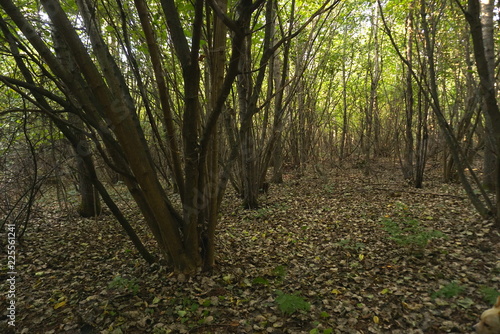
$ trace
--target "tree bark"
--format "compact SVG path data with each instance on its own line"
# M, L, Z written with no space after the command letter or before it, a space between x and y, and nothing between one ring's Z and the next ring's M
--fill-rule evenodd
M478 0L468 0L468 10L465 15L470 27L474 49L474 54L476 62L477 71L480 78L480 91L483 97L483 106L491 121L493 133L494 148L496 152L500 152L500 112L496 97L496 92L493 73L491 73L491 69L486 52L483 31L483 27L480 16L480 4ZM497 155L496 162L496 226L500 229L500 156Z
M494 192L496 188L496 159L497 151L495 143L493 124L489 112L484 112L485 126L485 143L484 154L483 177L483 184L486 189ZM484 55L487 62L488 70L491 82L494 82L495 65L494 44L494 35L493 18L494 0L481 0L481 19L484 50ZM486 101L483 100L483 111L487 111Z
M210 144L210 152L207 158L208 164L208 171L204 187L206 188L210 199L206 206L207 227L202 236L202 243L204 255L204 268L207 270L212 268L215 264L215 233L218 219L219 203L218 199L219 183L219 130L216 130ZM209 91L209 106L212 111L217 107L217 100L223 88L224 82L224 71L226 64L225 60L226 52L226 35L227 29L221 19L216 15L214 15L212 24L207 25L212 28L210 52L208 59L210 63L209 68L209 76L210 80ZM224 15L227 11L227 0L216 0L215 3Z
M75 154L76 163L76 167L78 174L78 188L80 195L80 203L78 209L79 214L83 217L93 217L98 216L101 212L101 204L99 198L99 193L92 183L91 174L95 174L95 169L92 157L91 147L88 139L81 130L77 130L74 134L78 138L78 143L73 145L73 149ZM54 47L56 55L64 67L71 72L77 72L77 66L65 44L60 39L60 33L54 30L53 35ZM68 121L72 124L75 129L84 129L84 121L74 112L68 112ZM87 157L88 164L84 163L83 158Z
M405 80L406 84L405 88L405 147L403 159L403 177L411 182L415 182L414 175L414 167L413 163L414 153L413 125L414 105L413 80L411 74L412 68L408 68L406 71ZM406 58L410 67L413 66L413 51L414 35L413 12L413 2L411 2L409 12L406 19L406 31L407 35L406 48Z

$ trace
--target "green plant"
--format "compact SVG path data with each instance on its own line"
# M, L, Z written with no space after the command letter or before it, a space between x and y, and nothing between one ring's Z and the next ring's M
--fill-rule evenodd
M272 209L268 208L260 208L255 211L254 210L253 217L256 219L262 219L266 218L272 213Z
M167 334L168 332L167 330L163 328L156 327L154 328L153 329L153 334Z
M208 316L210 312L207 308L213 305L211 299L205 299L199 300L188 297L183 297L181 298L175 298L171 300L170 307L172 315L176 316L177 320L183 324L189 322L196 321L200 323L205 320L201 319Z
M351 239L349 238L345 238L347 239L343 239L333 245L349 250L358 251L366 247L364 243L360 242L355 242Z
M273 206L276 209L274 210L281 211L288 211L290 209L290 205L283 203L278 203Z
M265 278L261 277L257 277L252 280L252 284L258 284L266 286L269 285L269 281Z
M282 265L277 265L273 270L272 274L276 277L283 279L286 274L286 267Z
M310 334L329 334L333 333L333 329L332 328L328 328L321 331L321 330L317 328L313 328L309 333Z
M440 297L451 298L456 296L462 293L465 289L465 288L461 286L457 283L456 282L452 282L447 284L431 295L432 299Z
M323 189L326 193L331 194L333 194L335 190L335 186L332 184L325 184L323 187Z
M109 288L123 290L129 293L137 294L138 290L139 290L139 286L137 283L137 279L134 279L136 278L130 279L124 278L120 276L116 276L108 285Z
M284 294L281 290L276 290L277 297L275 301L281 311L286 314L290 315L298 311L310 311L310 305L304 298L297 294Z
M389 234L389 238L398 244L418 253L422 252L428 244L431 239L440 238L446 238L446 235L442 232L437 230L429 229L421 225L417 219L411 217L408 207L399 201L396 205L396 213L391 217L387 217L382 220L383 229Z
M496 301L498 296L500 296L500 291L497 290L493 288L485 286L483 286L480 288L480 292L482 295L484 300L490 304L492 304L493 305Z

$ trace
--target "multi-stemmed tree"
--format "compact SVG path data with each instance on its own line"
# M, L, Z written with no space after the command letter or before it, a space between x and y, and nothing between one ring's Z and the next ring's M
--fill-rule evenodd
M26 18L34 13L8 0L0 3L8 19L7 23L18 44L30 46L30 59L24 60L31 68L50 80L51 91L45 90L41 82L28 82L26 75L18 84L39 97L30 101L50 117L76 148L82 145L82 139L78 134L84 133L93 140L97 149L114 170L119 173L134 199L165 257L176 271L192 272L201 267L209 268L214 265L213 232L217 217L219 191L214 164L218 157L214 139L217 132L217 122L238 71L239 61L243 44L249 33L250 20L253 13L262 6L263 1L239 1L234 19L228 16L223 1L211 1L208 7L204 1L196 0L189 15L193 21L190 27L186 27L174 2L170 0L161 1L161 7L151 7L144 1L105 3L99 6L87 1L76 1L75 7L64 6L56 0L42 0L36 21ZM231 53L226 69L220 65L212 74L223 78L212 81L210 108L203 109L200 92L202 43L205 12L211 12L210 28L217 27L218 31L212 36L217 42L210 41L209 47L221 47L222 21L231 31ZM157 170L145 132L158 129L160 123L165 134L160 140L165 144L164 158L169 162L172 177L179 190L182 209L177 211L167 195ZM164 48L171 44L181 69L183 106L178 118L171 106L173 98L165 78L171 50ZM110 201L106 191L94 172L88 171L88 175L105 200ZM159 102L145 126L141 118L148 109L153 107L148 94L153 94ZM141 31L142 37L130 43L130 22ZM79 154L89 170L91 166L90 156L84 149ZM145 82L149 81L147 68L153 68L154 85L147 87ZM209 60L215 64L221 60L214 54L209 54ZM166 22L169 34L160 33ZM116 44L123 48L121 52L112 49ZM72 121L76 116L85 126ZM140 48L142 60L135 59ZM38 28L32 22L44 22ZM140 98L135 89L137 83Z
M104 183L98 176L94 167L94 155L98 154L121 179L134 199L160 248L162 255L176 271L191 273L201 268L210 269L215 263L215 231L221 200L235 156L240 156L244 196L248 207L255 206L260 179L255 167L253 116L257 113L269 65L278 65L277 54L318 15L333 7L328 0L310 18L285 26L277 1L245 0L229 5L226 0L195 1L188 5L165 0L153 4L142 0L97 3L85 0L78 0L72 4L64 4L56 0L42 0L40 9L6 0L0 2L3 11L2 30L12 49L21 48L26 54L9 53L17 62L21 75L5 75L0 78L23 96L32 107L47 116L67 138L76 152L81 179L91 188L84 188L90 202L86 207L90 216L99 212L98 194L116 216L146 260L154 260L109 194ZM229 124L240 124L233 140L226 140L219 125L222 113ZM259 39L261 31L251 23L264 22L264 43L258 48L253 47L253 38ZM174 184L181 202L175 204L165 188L166 184ZM284 88L281 82L268 96L282 96ZM235 87L240 103L228 102L228 97ZM231 154L222 154L220 148L226 142ZM279 116L274 127L280 128ZM276 113L283 111L278 104ZM276 34L278 24L282 31ZM258 63L257 71L251 67Z

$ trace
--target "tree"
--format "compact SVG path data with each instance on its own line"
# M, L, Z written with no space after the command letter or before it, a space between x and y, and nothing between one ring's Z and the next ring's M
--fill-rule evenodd
M76 159L76 166L78 178L78 183L81 200L78 210L81 217L93 217L101 214L101 205L98 192L92 182L91 175L96 174L92 154L92 149L88 139L81 130L85 129L84 122L74 112L68 112L68 121L75 130L73 135L78 139L78 144L73 146ZM62 65L70 71L76 71L76 65L73 61L68 49L64 43L61 43L60 38L55 31L53 37L55 53ZM47 110L51 109L46 100L39 96L39 101ZM34 82L26 68L24 72L27 80ZM82 156L88 156L88 165L83 161ZM24 65L19 64L19 68Z
M413 128L414 106L413 80L411 74L411 69L406 70L405 81L406 81L405 90L405 147L402 166L403 176L406 180L414 181L414 168L413 164L414 158L414 147ZM414 13L413 6L414 2L412 1L409 6L408 14L406 20L406 31L407 35L406 48L406 58L409 67L413 67L413 46L415 35L414 22Z
M134 199L163 256L176 272L192 273L202 268L208 270L215 265L215 233L219 208L232 164L239 150L242 163L245 199L248 207L255 207L261 167L256 155L253 116L258 112L265 81L272 58L283 45L288 45L318 15L334 7L327 1L300 27L292 27L278 39L271 33L277 7L276 1L246 0L239 1L230 15L226 0L196 1L188 4L167 0L149 4L142 0L92 3L87 0L77 0L75 4L63 4L56 0L42 0L40 9L10 0L0 2L6 22L4 34L13 34L17 44L33 50L26 60L29 75L20 80L11 76L3 76L19 92L26 90L30 93L22 95L35 109L47 115L80 155L79 165L92 188L88 193L94 196L93 208L97 209L97 192L122 225L147 261L154 260L107 191L106 186L95 172L91 148L121 179ZM220 115L231 124L240 123L237 139L232 141L229 155L224 155L219 148L225 141L221 136ZM260 21L260 13L265 13L263 54L252 54L252 38L261 31L251 29L250 23ZM236 82L239 96L238 114L230 112L236 108L227 100ZM282 109L279 101L275 108L275 128L279 128ZM168 195L168 184L174 184L180 200ZM282 75L279 91L272 96L283 94L286 75ZM253 64L259 64L254 73ZM221 160L223 169L219 170Z
M481 19L484 50L484 57L486 60L488 68L488 73L490 82L494 82L495 64L494 31L493 17L494 11L494 0L482 0L480 5L481 11ZM485 123L485 142L483 172L483 181L484 185L488 190L495 191L496 187L495 171L497 167L496 164L496 149L493 126L489 111L484 113ZM488 106L486 101L483 97L483 110L487 110Z
M379 26L379 9L375 3L374 5L371 20L373 21L370 39L372 40L373 48L373 55L369 54L371 59L366 62L369 63L367 79L370 83L369 95L367 100L367 106L365 110L365 138L363 151L367 169L364 171L367 173L372 150L376 154L379 143L379 136L380 128L378 96L381 73L381 69L380 44L378 28Z
M485 25L481 22L481 9L479 0L468 0L468 6L467 10L457 1L465 16L469 24L474 48L474 55L476 62L476 66L480 81L480 90L483 100L483 107L488 118L487 122L491 122L491 135L493 142L493 147L495 152L500 152L500 111L496 97L495 76L492 72L491 50L488 50L493 46L490 40L491 28L489 26L491 19L487 18L491 13L491 7L487 6L484 7ZM496 162L496 176L495 180L496 192L496 224L500 229L500 157L497 153ZM489 1L485 1L485 5L489 5ZM490 138L485 139L490 141Z
M6 14L18 28L46 65L43 70L48 73L62 95L69 97L69 105L47 92L41 92L52 102L70 109L92 129L96 145L104 144L105 149L100 152L114 169L119 172L142 213L167 260L176 271L191 273L200 267L211 268L214 264L213 251L206 247L213 247L213 242L203 242L212 236L207 235L209 219L207 207L219 196L213 196L213 188L207 187L208 173L215 171L207 168L210 144L214 137L217 121L237 73L239 57L252 14L263 2L241 1L237 9L238 18L234 20L228 17L215 2L211 3L212 10L232 31L232 52L222 86L214 99L215 104L201 125L200 74L200 50L204 10L203 1L196 1L193 8L193 24L189 39L186 34L175 4L172 0L161 1L162 14L168 25L172 43L182 70L184 104L180 129L183 144L182 152L176 148L176 137L173 114L162 78L162 58L159 41L154 39L152 26L156 23L144 1L138 0L133 3L149 48L143 54L152 65L156 76L156 91L160 98L170 156L173 165L172 173L179 187L182 203L182 212L177 212L160 181L145 134L145 129L139 118L141 111L126 77L130 71L128 66L112 55L102 28L104 18L114 22L101 8L91 7L85 0L77 1L77 8L63 8L57 0L44 0L41 4L77 67L74 71L65 66L50 47L50 38L39 35L17 6L11 1L3 1L1 5ZM69 135L67 124L56 113L50 114L62 131ZM125 41L126 26L119 27L111 25L110 30ZM77 21L72 21L76 13L83 19L83 33L78 32ZM183 171L179 168L180 160L184 160ZM131 15L128 19L137 21L137 16Z
M317 10L307 16L306 22L301 23L294 20L294 14L290 17L287 28L281 25L281 38L277 38L275 31L275 21L279 14L275 15L276 2L272 1L267 2L265 13L264 33L255 38L261 43L255 47L251 34L247 34L237 82L239 121L239 130L235 126L227 132L234 133L238 132L237 139L240 145L239 155L240 153L241 169L238 174L239 178L236 187L243 199L243 207L250 209L258 208L258 192L264 185L267 171L270 165L272 153L277 159L275 168L280 168L279 156L282 154L275 151L280 148L281 136L284 114L283 102L286 87L284 82L288 75L290 64L290 47L292 39L297 36L312 23L315 27L321 25L315 19L324 13L329 13L340 2L327 0L322 3ZM268 106L274 101L274 117L269 136L266 137L268 121L264 121L264 128L259 139L257 127L254 117L263 109L260 105L266 81L266 73L270 84L267 95L269 99L261 104ZM277 81L272 94L273 70L278 65L276 60L278 50L283 46L283 61L279 76L273 78ZM297 72L294 78L300 87L300 80L305 70L305 64L300 64L295 66ZM300 90L289 83L292 87L288 94L302 96ZM313 43L309 43L304 49L300 49L298 58L305 55ZM292 0L290 12L295 12L295 1ZM301 131L305 128L304 123L300 123L299 127ZM264 120L269 118L268 111L264 114ZM299 122L304 120L299 112ZM260 58L255 56L261 54Z
M85 137L79 131L76 135L80 137L78 146L73 147L75 155L78 180L78 190L80 194L80 204L78 210L79 214L84 217L91 217L99 215L101 211L101 206L97 192L89 178L89 174L95 172L93 161L88 167L82 162L81 155L91 155L90 146ZM0 19L0 27L9 45L10 51L23 77L27 84L35 85L35 81L19 49L15 36L10 32L6 23L3 19ZM32 89L31 91L35 100L46 110L53 110L50 105L38 91ZM55 49L62 64L66 66L73 66L65 56L66 50L61 50L57 44L57 38L54 38ZM83 123L72 113L68 113L68 122L73 124L75 128L83 128ZM89 172L87 168L93 169Z
M421 90L425 99L432 111L442 132L456 168L455 169L464 189L472 203L480 214L484 217L489 217L493 210L493 206L489 198L482 187L467 158L453 129L451 122L448 121L445 115L445 110L441 101L443 95L440 91L438 84L438 77L436 67L436 50L438 31L438 23L442 18L444 4L431 1L421 0L419 3L419 8L422 36L422 53L425 57L426 73L426 77L420 77L409 64L408 61L400 51L398 45L382 13L382 19L385 31L389 36L391 43L404 63ZM473 186L480 190L480 197L475 192ZM472 177L467 178L467 173ZM436 7L438 11L433 11Z

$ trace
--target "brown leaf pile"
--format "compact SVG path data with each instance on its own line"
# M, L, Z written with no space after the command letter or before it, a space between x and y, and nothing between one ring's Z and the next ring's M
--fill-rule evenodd
M243 210L237 197L229 194L225 202L218 231L218 267L214 272L188 277L173 275L161 266L145 264L111 215L104 215L95 220L69 216L46 199L45 212L32 221L26 236L17 251L16 333L348 333L470 333L481 312L490 306L484 296L500 289L500 260L499 233L476 214L458 185L444 185L437 181L428 181L422 190L410 188L397 179L398 169L382 168L369 177L356 170L335 170L326 176L307 175L299 178L290 174L283 185L272 185L267 197L262 197L262 208L253 211ZM408 212L422 227L443 232L447 238L432 239L422 253L392 240L381 224L384 217L391 217L402 202L408 208ZM294 312L285 312L277 299L279 294L295 297L310 307L291 306ZM143 226L131 207L127 212L131 220ZM4 310L0 332L8 332L6 314ZM152 240L143 228L142 239ZM2 292L7 289L2 278ZM2 263L8 263L3 252Z

